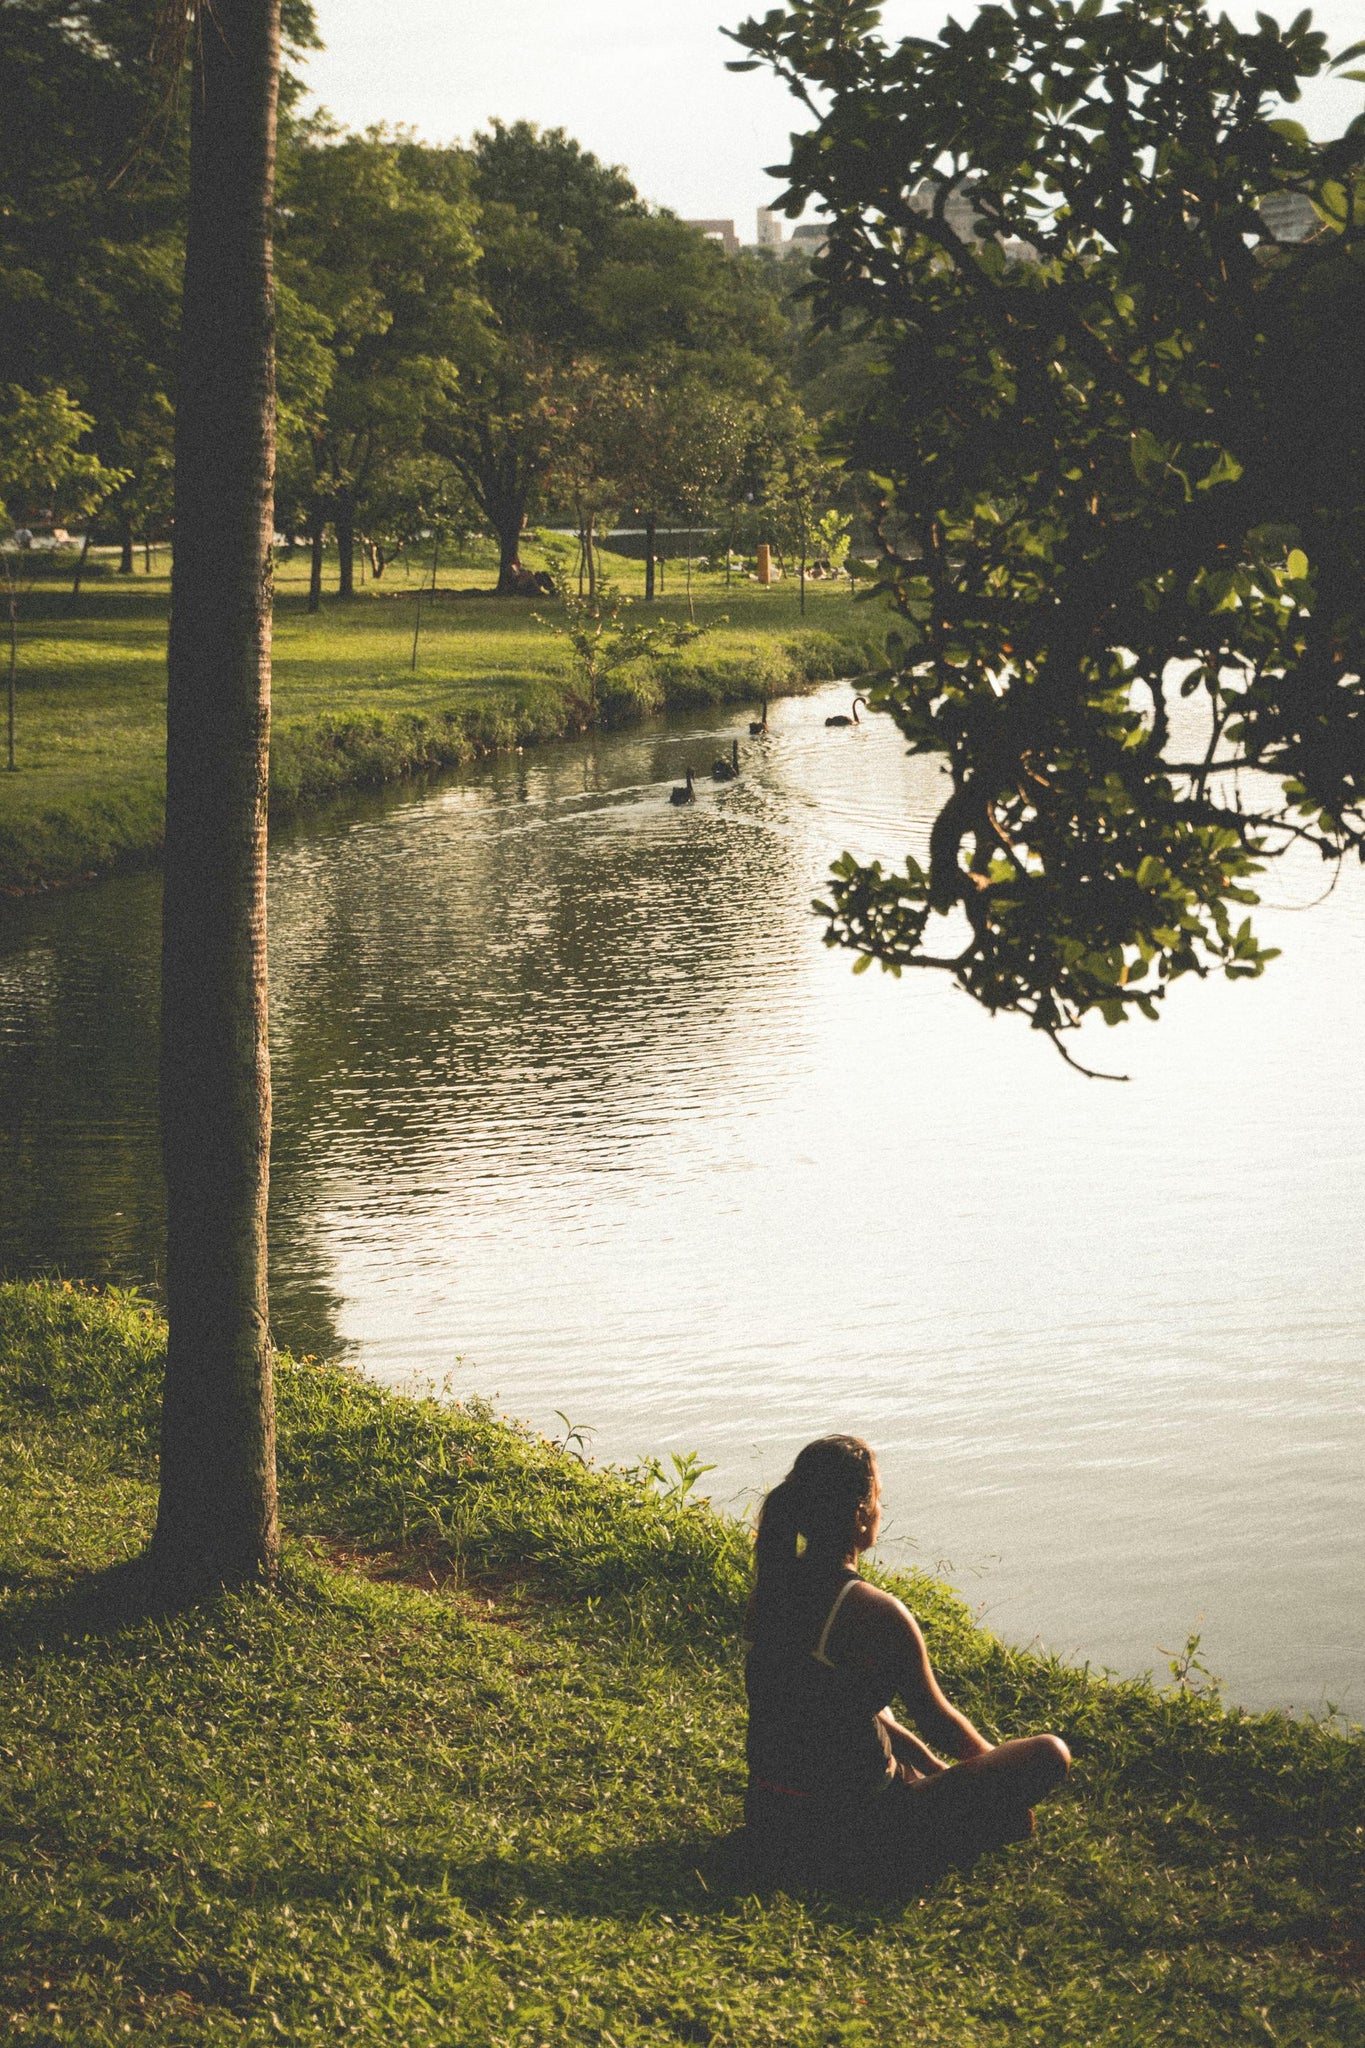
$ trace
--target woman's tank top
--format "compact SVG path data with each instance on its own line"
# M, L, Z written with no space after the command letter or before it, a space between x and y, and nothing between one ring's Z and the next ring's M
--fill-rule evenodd
M821 1571L799 1587L780 1615L757 1620L746 1664L746 1688L749 1707L747 1749L750 1789L763 1794L765 1806L774 1798L806 1802L825 1810L846 1810L878 1793L895 1773L888 1731L878 1717L890 1698L885 1683L831 1662L826 1649L840 1606L859 1574L845 1566L834 1572Z

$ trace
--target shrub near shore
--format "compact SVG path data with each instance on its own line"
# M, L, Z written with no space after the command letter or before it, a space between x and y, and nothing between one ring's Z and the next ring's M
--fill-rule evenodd
M898 1909L812 1897L736 1897L720 1880L712 1845L738 1818L743 1766L739 1631L748 1563L744 1531L656 1476L598 1468L477 1406L400 1399L335 1366L280 1360L280 1449L289 1561L279 1595L228 1598L182 1619L121 1614L106 1566L144 1541L154 1504L152 1442L164 1328L146 1303L54 1284L0 1286L0 1612L6 1676L0 1696L0 2013L16 2041L475 2043L932 2044L1361 2043L1365 1758L1359 1738L1311 1723L1225 1712L1213 1697L1116 1682L998 1644L947 1590L918 1575L902 1582L952 1688L989 1729L1054 1725L1077 1751L1073 1792L1041 1818L1038 1838Z
M410 667L419 585L390 575L345 605L329 599L320 615L307 614L298 561L280 563L275 628L271 803L280 818L343 789L376 786L421 772L458 767L496 751L571 737L581 728L566 647L538 624L527 601L472 596L487 568L444 570L438 596L423 595L417 669ZM48 583L35 591L20 633L19 773L0 784L0 891L43 887L158 858L163 833L167 574L163 556L159 573L125 580L102 575L83 592L74 611L66 591ZM764 591L714 575L695 578L695 610L704 635L690 647L618 676L602 709L603 723L622 724L669 710L757 702L867 667L875 658L881 615L851 604L847 588L813 586L806 623L789 591ZM685 618L685 600L670 594L661 609Z

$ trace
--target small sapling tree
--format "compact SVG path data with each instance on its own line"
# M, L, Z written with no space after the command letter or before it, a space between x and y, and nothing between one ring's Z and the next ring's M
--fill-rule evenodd
M569 643L572 663L572 707L581 729L590 729L611 712L610 687L632 669L650 662L660 654L677 650L701 636L702 629L692 624L646 615L642 606L600 576L593 594L580 596L567 587L567 563L562 549L551 551L557 580L564 591L559 618L534 613L537 622Z
M813 552L829 574L837 576L845 569L851 543L851 516L831 508L815 522L812 538Z

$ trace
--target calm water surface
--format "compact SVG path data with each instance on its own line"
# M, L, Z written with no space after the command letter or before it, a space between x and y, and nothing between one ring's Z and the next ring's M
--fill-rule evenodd
M1199 1629L1206 1660L1242 1702L1365 1712L1365 1268L1359 1254L1364 1126L1357 1017L1365 987L1365 892L1354 874L1310 914L1325 877L1313 866L1271 876L1262 928L1286 953L1259 985L1180 986L1161 1025L1095 1033L1087 1053L1134 1076L1126 1088L1083 1082L1018 1021L986 1019L937 977L853 978L807 909L831 856L845 848L892 857L923 840L939 784L884 721L827 733L841 690L775 706L767 744L746 747L744 779L675 812L664 794L689 761L704 769L740 725L692 721L529 754L432 789L357 803L274 847L271 908L277 1134L273 1214L273 1313L283 1342L350 1353L382 1381L449 1380L547 1428L589 1427L599 1457L698 1451L717 1499L740 1506L815 1432L854 1428L882 1450L890 1511L884 1549L949 1573L1000 1632L1129 1672L1151 1668ZM162 1240L154 1122L156 877L0 907L0 1265L156 1277Z

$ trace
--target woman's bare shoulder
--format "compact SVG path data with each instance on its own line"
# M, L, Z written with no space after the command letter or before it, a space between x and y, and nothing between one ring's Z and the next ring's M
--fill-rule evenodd
M874 1649L882 1655L921 1641L918 1627L906 1606L892 1594L861 1578L851 1586L839 1617L839 1625L847 1619L849 1640Z
M870 1616L875 1615L890 1621L894 1619L902 1623L914 1621L909 1610L900 1599L867 1579L859 1578L852 1584L846 1605Z

